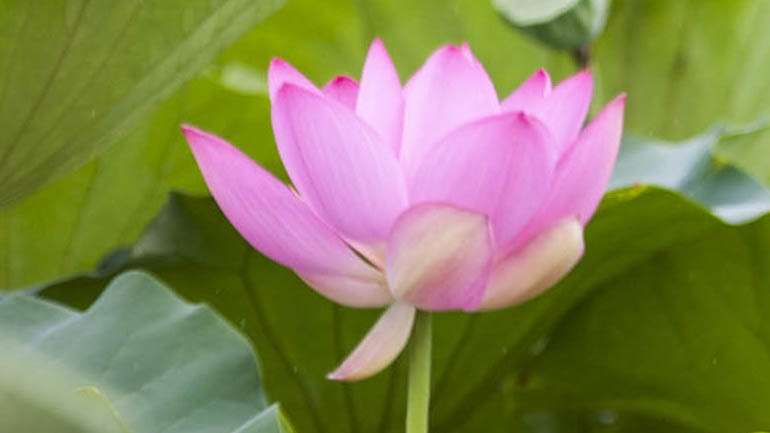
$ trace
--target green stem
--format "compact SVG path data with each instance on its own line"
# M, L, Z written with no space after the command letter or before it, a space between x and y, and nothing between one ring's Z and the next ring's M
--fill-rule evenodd
M418 311L415 321L411 342L409 358L409 364L406 427L406 433L428 433L428 418L430 394L431 347L432 335L430 312Z

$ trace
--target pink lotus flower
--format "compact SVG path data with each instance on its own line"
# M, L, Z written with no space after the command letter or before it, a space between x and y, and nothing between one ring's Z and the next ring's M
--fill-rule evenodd
M592 216L607 185L620 142L625 96L616 97L582 130L593 92L590 71L578 72L552 89L549 75L541 69L500 103L492 82L467 45L442 47L436 51L403 87L381 40L372 42L359 83L349 77L338 76L319 89L284 60L272 60L268 76L273 128L280 155L296 191L285 185L224 140L186 125L183 129L210 190L226 217L252 246L275 261L290 268L323 296L349 307L389 307L351 355L328 377L344 381L365 378L388 366L403 349L409 337L416 309L477 311L504 308L533 297L557 282L574 266L583 253L583 227Z

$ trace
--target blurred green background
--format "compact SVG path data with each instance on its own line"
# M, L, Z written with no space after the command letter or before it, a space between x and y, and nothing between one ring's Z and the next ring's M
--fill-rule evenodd
M319 85L339 73L358 77L369 42L377 35L384 40L404 81L439 44L467 41L488 71L502 98L539 67L546 67L556 82L588 63L596 78L593 111L620 92L628 92L624 151L632 145L655 150L646 157L619 164L634 172L616 186L649 181L669 188L629 187L610 193L587 231L587 256L571 276L546 295L513 310L481 315L447 314L437 318L433 421L434 431L617 432L753 431L770 428L770 328L763 319L770 306L770 220L752 200L764 201L770 176L770 135L763 119L770 113L770 0L613 0L601 32L588 25L588 36L574 47L562 42L584 23L558 13L544 22L573 28L567 33L529 22L524 29L486 0L290 0L284 5L274 0L129 0L120 2L0 0L0 124L6 132L0 139L0 289L42 286L44 296L81 308L87 307L113 275L130 267L150 270L188 299L206 301L250 336L259 356L268 398L280 401L299 432L400 432L405 368L402 361L373 380L354 385L333 384L322 378L371 325L377 312L345 310L319 298L290 273L249 250L206 197L206 189L178 127L188 122L227 138L273 172L284 177L270 128L264 73L271 57L284 57ZM669 150L693 144L691 137L700 137L696 164L681 163ZM715 217L725 203L750 209L732 226ZM543 3L585 8L601 2L551 0ZM498 7L527 7L524 1L496 1ZM97 273L70 277L94 269L106 257Z

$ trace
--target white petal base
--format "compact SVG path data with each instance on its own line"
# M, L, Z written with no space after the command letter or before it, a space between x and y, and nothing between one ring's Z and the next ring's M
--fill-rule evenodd
M401 215L393 227L387 250L386 278L394 298L403 300L423 310L434 311L457 310L473 310L481 300L493 260L493 249L487 217L481 214L463 210L445 204L419 204Z
M496 265L492 272L489 283L483 298L476 310L490 310L508 307L525 301L536 296L552 286L571 270L581 257L584 251L583 232L582 224L575 218L570 218L561 221L531 241L520 251Z
M337 369L326 376L330 379L341 381L353 381L365 379L379 372L391 364L405 347L411 333L416 310L412 305L396 302L387 309L359 344Z
M370 275L358 275L354 276L339 274L310 274L297 272L298 276L306 283L322 295L336 303L355 308L365 308L380 307L390 304L393 299L385 281L384 275L373 268Z

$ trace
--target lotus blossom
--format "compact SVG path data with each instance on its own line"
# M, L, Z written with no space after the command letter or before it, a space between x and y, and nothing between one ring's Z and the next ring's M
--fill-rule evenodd
M272 60L267 77L276 145L294 187L287 186L223 139L186 125L182 128L213 197L230 222L255 249L292 270L311 287L330 300L351 307L388 307L377 322L344 362L328 378L340 380L364 379L389 365L406 346L417 309L478 311L503 308L523 302L557 283L578 261L584 252L583 229L595 211L608 182L620 143L625 95L615 98L583 129L592 96L592 75L583 70L552 87L548 73L541 69L500 102L487 73L466 44L444 46L435 51L403 87L383 43L375 39L368 52L360 81L339 75L319 88L282 59Z

